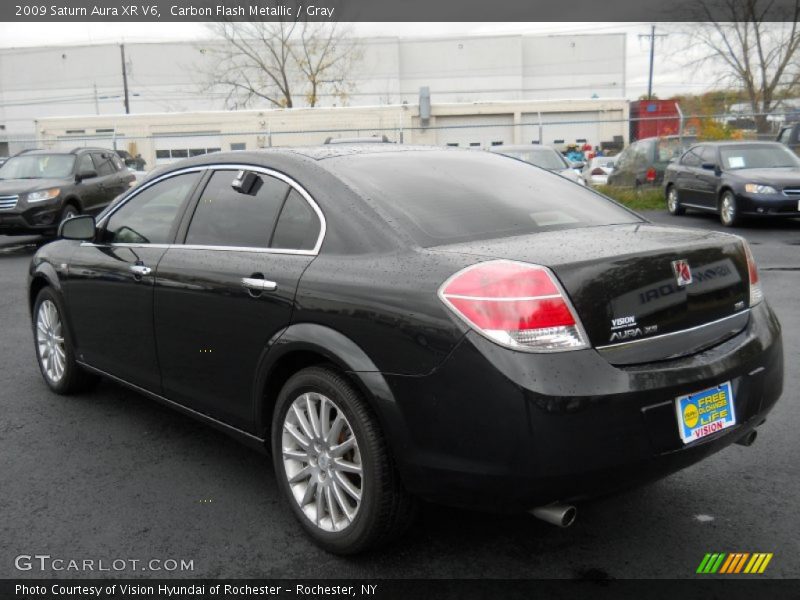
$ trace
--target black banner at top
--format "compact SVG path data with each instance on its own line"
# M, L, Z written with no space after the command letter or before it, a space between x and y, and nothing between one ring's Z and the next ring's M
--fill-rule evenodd
M756 0L737 2L725 0L571 0L564 2L549 0L3 0L0 4L0 22L146 22L292 20L359 22L561 22L568 21L622 22L717 21L751 21L756 14L763 21L797 21L800 0Z

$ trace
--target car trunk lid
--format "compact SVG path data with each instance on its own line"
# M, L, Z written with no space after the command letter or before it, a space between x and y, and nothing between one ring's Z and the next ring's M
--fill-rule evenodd
M656 226L649 224L635 224L583 228L441 246L430 250L522 261L549 267L557 276L573 303L591 343L614 364L630 364L663 360L694 353L722 341L744 328L748 320L749 280L747 260L742 240L730 234Z

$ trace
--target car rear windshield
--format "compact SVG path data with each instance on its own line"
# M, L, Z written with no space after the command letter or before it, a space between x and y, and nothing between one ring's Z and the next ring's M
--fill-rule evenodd
M498 153L521 160L545 169L552 170L556 170L568 168L568 165L562 157L553 149L545 148L544 149L516 150L500 151Z
M56 179L69 177L72 173L75 156L67 154L31 154L10 158L0 169L0 179L6 180L15 179Z
M782 168L791 167L796 168L800 167L800 160L787 148L777 145L739 145L735 146L724 146L719 149L723 168L730 170L752 168Z
M480 151L455 150L434 152L386 152L331 159L330 169L367 200L388 221L397 223L421 246L426 247L456 242L514 236L552 230L640 222L638 217L600 195L565 179L522 162Z

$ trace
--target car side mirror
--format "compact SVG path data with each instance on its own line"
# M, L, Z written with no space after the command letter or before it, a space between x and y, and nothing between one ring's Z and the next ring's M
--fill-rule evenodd
M97 171L93 170L86 170L79 172L76 176L76 182L78 183L84 180L89 179L96 178L98 175Z
M574 169L578 170L582 170L585 166L586 164L585 162L577 161L579 162L574 162L572 165Z
M96 225L94 216L88 215L81 215L67 219L60 224L58 230L58 236L63 239L88 241L95 239L96 229Z

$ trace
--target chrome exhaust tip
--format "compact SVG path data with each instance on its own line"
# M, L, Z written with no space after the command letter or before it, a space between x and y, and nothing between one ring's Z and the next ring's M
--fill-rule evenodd
M758 434L756 430L753 430L735 442L736 444L741 445L747 447L752 446L756 439Z
M529 513L539 519L556 526L563 528L571 526L575 521L577 514L577 510L575 506L555 502L550 504L531 509Z

